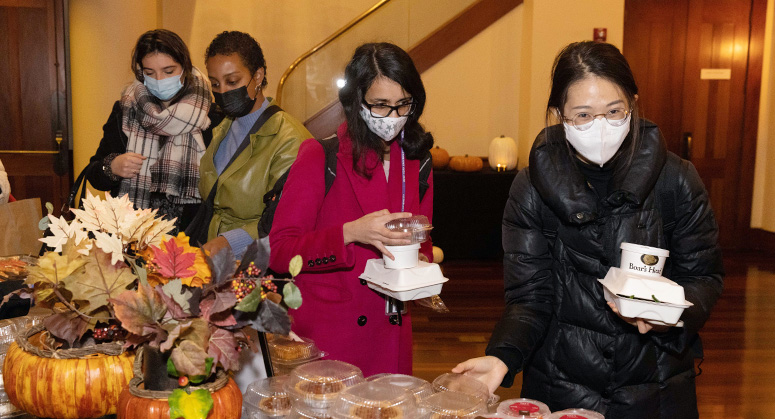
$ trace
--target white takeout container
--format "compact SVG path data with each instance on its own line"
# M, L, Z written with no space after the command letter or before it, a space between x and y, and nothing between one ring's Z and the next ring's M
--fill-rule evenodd
M665 278L645 277L612 267L604 279L598 280L603 286L606 301L613 302L622 316L626 317L647 319L654 323L659 323L672 326L677 325L684 309L694 304L684 299L683 287ZM660 302L653 301L652 296L656 297ZM680 299L676 297L680 294Z
M382 259L369 259L366 264L364 272L358 278L365 280L370 288L401 301L407 301L429 297L441 293L442 284L449 280L443 276L438 264L419 261L416 267L409 269L390 269L386 268Z
M657 277L661 276L666 259L669 255L669 251L664 249L624 242L620 244L621 254L620 268L626 270L648 276L653 276Z
M419 255L420 243L400 246L385 246L386 249L394 256L395 260L391 260L387 255L383 255L384 267L391 269L404 269L413 268L417 266L419 259Z

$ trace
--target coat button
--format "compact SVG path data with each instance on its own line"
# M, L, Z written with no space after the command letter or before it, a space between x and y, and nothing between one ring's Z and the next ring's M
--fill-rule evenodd
M329 260L332 264L333 263L337 260L336 259L335 255L331 255L329 258Z
M322 263L324 264L328 264L329 263L329 259L327 257L323 257L322 259Z
M602 392L601 395L604 399L610 399L611 394L610 393L610 392L606 390Z
M313 260L309 260L308 263L308 267L310 267L310 268L314 267L314 263L315 264Z
M367 281L363 279L360 279L360 284L363 285L367 285Z
M582 213L578 213L575 215L578 220L582 220L584 218L584 214Z
M320 258L316 258L318 259L315 259L315 263L316 265L320 265L322 264L322 260Z
M357 322L359 326L363 326L365 325L367 321L367 317L362 315L358 317Z

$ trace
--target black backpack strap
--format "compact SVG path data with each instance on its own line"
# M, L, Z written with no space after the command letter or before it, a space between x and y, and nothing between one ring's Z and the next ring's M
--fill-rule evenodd
M676 223L676 194L678 187L679 172L682 163L680 157L669 151L667 157L660 175L655 186L655 194L659 210L662 220L663 230L668 248L670 247L672 236Z
M429 188L429 181L428 181L431 171L432 167L432 163L430 151L429 150L420 162L419 171L419 198L421 202L425 194Z
M559 219L555 215L553 211L544 205L542 212L541 210L542 226L542 232L552 246L557 237L557 233L559 225Z
M333 135L324 139L317 139L323 148L325 153L325 193L327 194L333 184L336 177L337 163L337 155L339 148L339 138L335 135Z

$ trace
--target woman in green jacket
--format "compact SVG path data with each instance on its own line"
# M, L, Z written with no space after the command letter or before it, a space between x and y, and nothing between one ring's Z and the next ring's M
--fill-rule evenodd
M236 256L240 257L246 248L257 236L257 225L265 206L262 199L265 193L272 188L278 178L289 169L296 157L301 141L313 137L300 122L282 110L275 113L254 133L250 135L250 144L237 155L237 149L263 112L277 102L263 95L263 90L267 84L265 60L260 46L249 34L232 31L221 33L211 42L206 51L206 66L216 104L226 116L222 123L213 129L213 138L200 163L200 178L199 189L203 199L208 196L217 179L218 187L214 201L214 213L209 225L208 241L203 247L211 252L215 252L228 245Z

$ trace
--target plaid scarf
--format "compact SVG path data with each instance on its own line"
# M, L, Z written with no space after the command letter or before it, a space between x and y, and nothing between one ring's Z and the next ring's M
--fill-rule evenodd
M136 177L122 179L119 191L119 196L127 194L137 208L150 208L151 193L165 194L171 203L178 205L202 202L198 191L199 175L199 163L205 151L202 133L210 124L208 113L211 102L211 96L209 84L201 73L194 67L192 81L180 99L166 108L149 92L142 82L136 81L126 88L120 101L122 109L122 128L128 137L127 152L133 152L148 157L143 162L139 173Z

